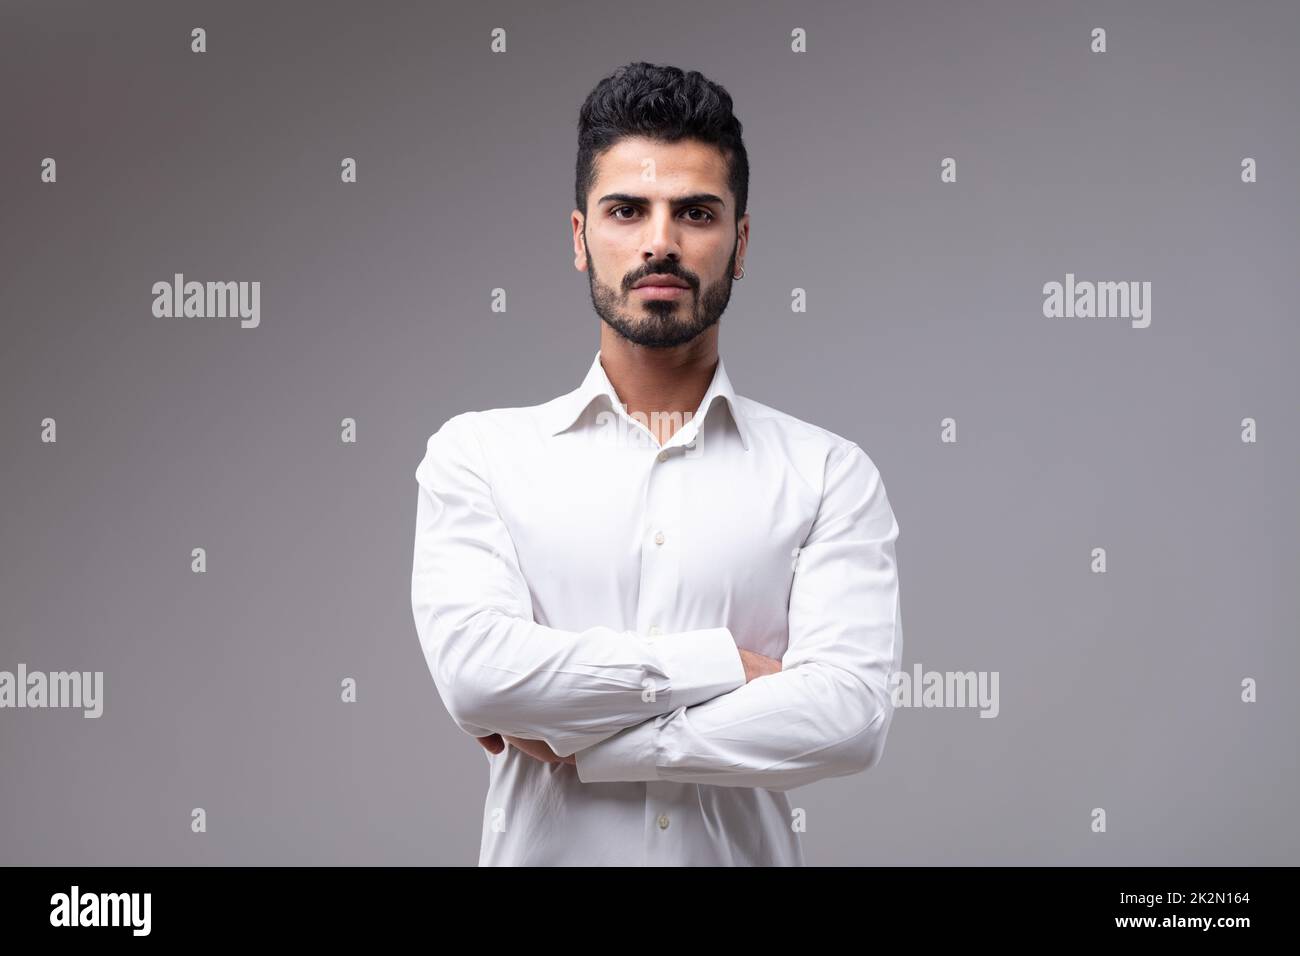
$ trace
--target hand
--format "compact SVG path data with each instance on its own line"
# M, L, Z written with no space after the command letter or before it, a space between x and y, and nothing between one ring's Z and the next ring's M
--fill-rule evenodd
M504 751L507 743L519 750L543 762L576 765L576 754L560 758L544 741L532 740L494 733L488 736L476 738L480 744L492 754L498 754Z
M738 649L744 667L746 684L755 678L779 672L782 668L781 662L776 659L743 649Z

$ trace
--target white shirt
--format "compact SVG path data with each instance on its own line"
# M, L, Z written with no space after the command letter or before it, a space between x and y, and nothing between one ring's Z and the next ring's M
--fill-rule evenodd
M475 738L495 733L545 741L561 757L577 753L576 765L541 762L511 746L487 758L489 766L479 865L803 865L801 830L785 791L828 777L862 772L880 761L892 715L890 677L901 665L902 637L895 543L899 530L876 465L856 443L735 393L720 359L698 411L662 446L621 404L597 354L583 383L570 393L540 405L458 413L432 434L420 465L411 600L419 640L441 699L458 727ZM782 671L745 683L738 647L781 660Z

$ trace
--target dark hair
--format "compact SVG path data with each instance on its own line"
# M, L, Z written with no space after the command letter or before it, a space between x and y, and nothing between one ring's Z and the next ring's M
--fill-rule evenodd
M726 90L697 71L685 72L675 67L636 62L620 67L599 82L586 99L579 112L575 205L586 215L586 199L595 182L595 161L599 154L626 136L647 136L670 144L689 138L718 146L728 163L728 185L736 200L736 223L746 212L749 170L741 123L732 113L732 98Z

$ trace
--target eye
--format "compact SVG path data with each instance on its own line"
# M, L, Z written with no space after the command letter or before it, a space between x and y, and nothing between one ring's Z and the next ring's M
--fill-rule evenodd
M688 213L697 212L703 214L703 218L689 218L691 222L699 224L708 223L714 221L715 217L711 211L705 207L696 206L694 207L689 207L683 212ZM617 214L622 210L629 210L636 211L636 207L629 204L624 204L610 208L610 212L611 216L617 220L622 221L627 221L630 217L621 216Z

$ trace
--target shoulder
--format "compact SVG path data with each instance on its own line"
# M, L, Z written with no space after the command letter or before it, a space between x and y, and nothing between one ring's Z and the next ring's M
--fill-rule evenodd
M899 526L888 497L883 478L874 460L858 443L827 428L808 422L769 406L745 399L742 409L747 415L754 443L760 443L767 453L778 447L807 483L815 489L820 499L817 522L817 535L849 533L885 540L897 539Z
M433 460L464 463L480 466L491 457L494 449L521 449L529 436L537 436L554 401L531 406L505 407L460 412L445 420L427 439L423 467Z
M737 396L737 408L744 415L752 441L779 449L796 461L814 484L823 485L828 478L846 469L854 469L868 476L878 473L875 463L858 443L831 430L745 396Z
M526 406L502 407L462 412L445 421L429 440L438 440L454 445L463 445L469 442L475 442L481 451L489 453L494 449L502 447L519 448L522 440L543 435L546 424L555 417L561 399L555 399L544 403Z

